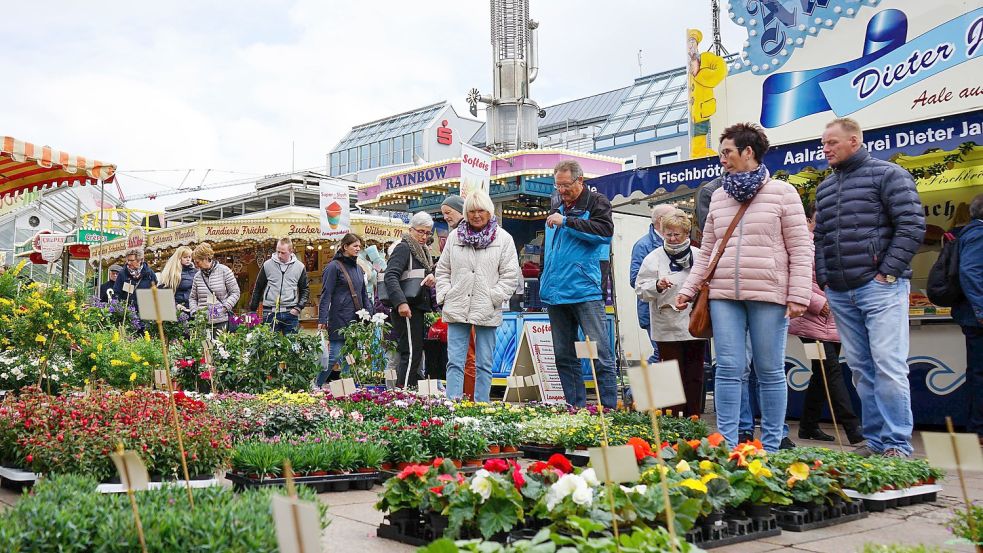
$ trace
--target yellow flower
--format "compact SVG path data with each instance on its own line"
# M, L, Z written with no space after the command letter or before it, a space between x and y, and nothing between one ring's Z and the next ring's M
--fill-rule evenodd
M97 352L102 353L103 349L103 344L101 343L100 342L97 346Z
M715 479L720 477L715 473L712 473L712 472L705 475L701 478L701 482L705 484L711 480Z
M704 472L713 470L713 464L708 460L702 460L699 464L699 469Z
M47 341L46 337L40 334L38 334L35 339L36 342L43 344Z
M98 367L94 366L91 368L91 372L96 372L97 368Z
M119 366L124 364L124 362L116 359L112 359L110 362L111 366Z
M136 372L132 372L129 378L130 382L134 382L135 381L137 377L137 373Z
M13 271L13 275L17 276L22 270L26 264L28 260L24 259L26 260L23 260L15 267Z
M771 470L764 466L759 459L754 459L748 466L748 471L753 475L757 477L771 477L772 475Z
M140 362L143 358L135 352L131 351L130 355L131 359L135 362Z
M90 380L87 378L85 380L84 378L84 383L87 387L90 383Z
M145 330L144 335L144 340L149 343L151 340L149 333L150 332Z
M800 461L791 464L786 471L790 477L787 482L790 487L797 481L803 481L807 479L810 471L809 466Z
M115 330L113 336L113 342L119 342L120 340L120 334L118 330Z
M144 361L143 364L144 366L148 366L150 365L148 361Z
M95 360L97 359L96 353L94 352L93 352L89 354L90 359Z
M680 473L691 470L689 465L687 461L686 460L682 460L676 465L675 469L677 473Z
M702 482L693 478L689 478L681 481L678 485L697 491L699 491L705 494L708 491L706 485Z

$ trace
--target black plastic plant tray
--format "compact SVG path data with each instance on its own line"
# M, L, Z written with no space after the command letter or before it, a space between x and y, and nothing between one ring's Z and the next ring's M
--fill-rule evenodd
M840 524L866 518L868 514L861 500L835 505L822 505L809 508L802 508L794 506L785 506L773 508L773 512L777 518L779 526L786 531L803 532Z
M853 490L843 490L846 494L855 500L862 500L866 511L871 512L882 512L886 510L921 503L931 503L937 501L937 493L943 488L936 484L930 484L895 490L882 491L871 494L862 494Z
M18 468L2 466L0 469L0 487L17 492L30 487L34 484L38 477L35 473Z
M563 454L565 454L574 466L581 467L585 467L589 464L590 460L589 454L587 450L569 450Z
M417 547L424 546L431 542L430 540L420 537L404 534L400 532L399 528L389 524L380 524L377 529L376 536L381 538L395 541Z
M555 446L543 446L527 444L519 447L524 457L529 459L546 461L551 456L556 453L565 454L566 449Z
M317 493L349 491L353 489L358 490L370 490L380 478L380 472L371 472L369 473L355 473L334 475L312 476L295 476L294 481L298 484L303 484L314 488ZM233 483L233 487L237 491L253 487L284 486L287 481L283 478L267 478L260 480L247 477L243 475L227 472L225 477Z
M696 526L685 534L685 539L690 543L704 549L709 549L781 535L782 530L778 525L777 518L773 515L759 518L725 518L722 525L711 527Z

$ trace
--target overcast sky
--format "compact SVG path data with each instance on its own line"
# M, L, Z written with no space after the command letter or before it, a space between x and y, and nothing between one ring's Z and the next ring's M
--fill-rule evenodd
M4 6L0 29L5 47L4 79L0 91L0 133L117 164L124 193L131 196L176 189L186 177L186 186L231 181L302 168L324 169L325 155L352 126L442 100L450 100L461 115L467 113L465 94L473 86L486 93L491 89L489 8L486 0L391 0L331 2L320 0L211 0L156 2L64 0L40 3L10 2ZM540 76L531 88L533 98L543 106L627 86L639 75L638 50L642 50L642 73L647 74L683 65L685 27L702 28L710 41L710 0L531 0L531 16L540 22ZM734 53L745 37L723 12L721 21L725 48ZM175 195L130 202L128 206L161 210L184 197ZM213 199L250 191L249 187L201 192L195 196Z

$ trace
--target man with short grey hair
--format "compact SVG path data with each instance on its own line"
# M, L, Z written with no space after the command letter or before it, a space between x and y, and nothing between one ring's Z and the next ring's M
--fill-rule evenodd
M845 353L862 406L863 435L868 442L857 450L860 455L881 454L891 457L909 457L912 453L911 438L913 423L907 360L909 349L909 297L912 259L921 245L925 232L925 221L921 203L911 173L896 164L873 158L864 147L860 125L854 119L842 118L829 122L822 136L823 152L833 171L817 188L814 238L816 279L820 287L825 288L828 304L834 315Z
M579 340L578 327L597 345L598 358L596 364L598 397L604 407L615 408L618 402L617 377L608 330L601 284L601 260L606 258L613 234L613 223L610 203L606 197L584 187L582 168L574 159L559 162L554 169L554 181L560 202L552 208L546 222L543 268L541 279L540 296L549 313L556 366L567 403L577 408L586 405L586 393L581 363L576 354L574 343Z
M299 325L299 316L309 297L309 289L306 266L295 256L292 239L285 237L278 240L276 250L269 259L265 261L257 277L250 304L250 311L255 311L262 300L264 322L273 325L275 329L284 334L296 333Z

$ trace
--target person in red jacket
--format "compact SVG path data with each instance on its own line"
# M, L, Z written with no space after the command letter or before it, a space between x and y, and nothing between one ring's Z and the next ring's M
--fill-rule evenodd
M823 349L823 364L815 359L812 364L812 376L805 394L798 438L833 442L835 438L820 429L819 421L827 401L821 370L825 367L830 399L837 423L843 427L851 444L858 444L864 440L860 427L860 421L853 410L843 377L839 360L841 345L834 318L831 312L825 295L816 282L814 272L813 277L811 301L805 313L801 317L790 320L789 334L802 338L804 342L819 342ZM805 209L810 232L815 228L815 205L812 201Z

